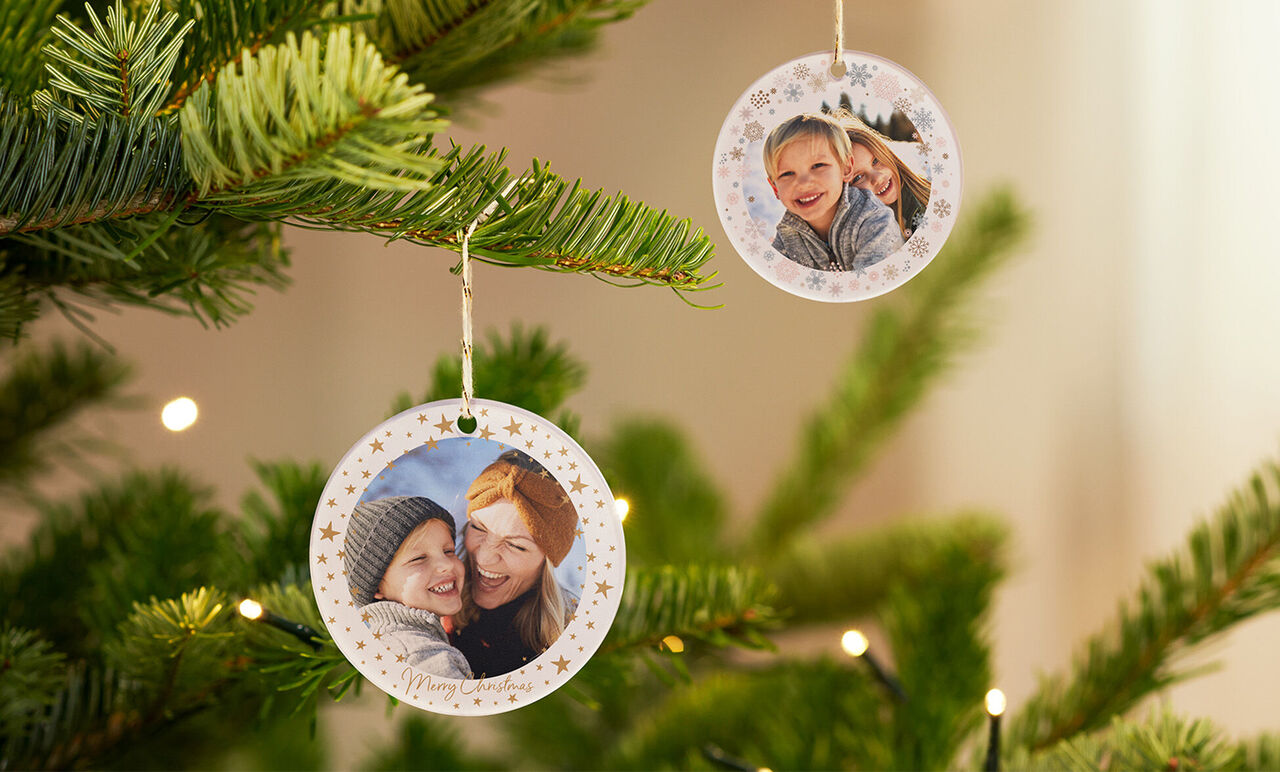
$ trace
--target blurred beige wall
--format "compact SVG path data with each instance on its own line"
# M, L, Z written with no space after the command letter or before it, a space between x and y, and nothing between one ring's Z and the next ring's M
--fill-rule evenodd
M847 531L902 515L981 507L1005 514L1016 532L1015 572L1000 594L994 620L998 677L1015 710L1042 671L1063 667L1076 643L1108 618L1149 560L1177 544L1193 519L1210 511L1259 459L1274 455L1280 420L1280 361L1274 349L1280 269L1269 227L1280 201L1272 176L1280 166L1275 142L1277 13L1271 3L1165 2L918 0L846 3L846 46L891 58L921 76L946 107L963 143L967 208L996 184L1011 183L1035 216L1035 234L1019 261L992 281L977 306L987 337L915 414L852 495L834 530ZM704 298L725 308L700 312L659 288L617 290L591 278L476 267L477 328L545 324L591 367L588 387L573 401L590 435L627 413L659 413L682 422L742 513L751 511L793 446L796 424L825 390L877 301L834 306L801 301L759 280L733 253L717 221L710 193L711 152L726 110L752 80L786 60L830 46L832 7L828 1L656 0L632 20L606 30L598 53L552 71L577 82L550 86L544 78L487 92L488 109L474 110L450 136L459 143L509 147L513 166L538 156L566 175L692 218L721 246L712 267L725 286ZM136 390L161 399L185 393L200 402L202 420L190 431L171 436L151 414L111 417L111 430L141 464L176 463L215 485L228 506L252 483L245 458L315 458L330 468L361 433L380 421L398 390L421 391L433 358L457 348L459 295L452 254L362 237L291 231L293 289L261 295L256 313L227 331L205 332L192 322L140 311L103 315L95 329L139 365ZM1227 667L1173 693L1176 708L1219 720L1236 733L1275 727L1270 695L1280 689L1280 669L1266 651L1280 629L1274 617L1245 626L1213 652ZM39 337L67 334L68 326L54 318L40 324Z

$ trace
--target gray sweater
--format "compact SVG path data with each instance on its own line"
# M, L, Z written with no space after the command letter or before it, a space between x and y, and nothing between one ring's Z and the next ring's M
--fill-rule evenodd
M789 210L779 223L772 246L791 260L812 269L827 271L845 271L866 268L883 260L901 248L904 242L892 211L869 191L846 184L826 240L822 239L811 225Z
M409 607L396 601L378 601L364 606L362 610L370 616L368 623L372 632L382 635L382 642L389 646L393 654L405 656L408 664L430 675L447 678L468 679L472 677L470 668L463 654L450 644L439 617L431 612Z

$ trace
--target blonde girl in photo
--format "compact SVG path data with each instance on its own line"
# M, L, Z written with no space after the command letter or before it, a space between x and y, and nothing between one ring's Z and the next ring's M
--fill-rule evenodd
M931 190L930 182L908 166L891 150L886 137L846 110L841 109L831 114L845 129L852 144L853 176L849 179L852 186L870 191L893 211L895 219L904 239L909 238L923 218Z

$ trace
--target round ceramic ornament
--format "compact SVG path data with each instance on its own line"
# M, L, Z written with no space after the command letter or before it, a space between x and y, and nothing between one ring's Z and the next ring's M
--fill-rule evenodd
M889 60L862 52L842 50L838 63L830 50L794 59L760 78L734 103L717 139L712 176L717 211L731 243L752 269L777 287L806 298L831 302L864 300L888 292L914 277L935 257L954 226L962 191L962 165L957 135L937 99L913 74Z
M508 404L477 399L469 401L474 423L462 419L462 400L445 400L418 406L388 419L357 441L332 473L316 511L310 543L311 578L320 612L336 644L362 675L398 700L426 710L451 715L487 715L531 704L566 683L598 649L618 610L626 571L622 525L612 494L596 465L569 436L544 418ZM542 621L529 626L515 613L528 605ZM547 623L543 617L565 620L562 626Z

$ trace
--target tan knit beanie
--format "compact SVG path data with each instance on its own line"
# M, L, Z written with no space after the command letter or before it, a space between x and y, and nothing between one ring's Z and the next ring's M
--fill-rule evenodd
M522 458L511 451L507 451L482 471L467 491L468 513L487 507L503 499L512 502L535 542L555 566L559 565L572 547L578 520L578 516L568 496L548 471L526 456Z

